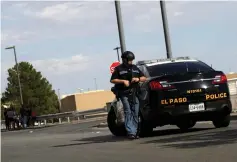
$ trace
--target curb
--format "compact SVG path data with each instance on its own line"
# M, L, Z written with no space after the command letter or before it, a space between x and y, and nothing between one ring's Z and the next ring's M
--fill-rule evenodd
M92 127L99 128L107 128L108 126L107 122L103 122L99 124Z
M99 124L94 126L96 128L104 128L108 127L108 126L107 122L103 122ZM231 115L231 120L237 120L237 113L235 113ZM201 123L209 123L212 121L204 121Z

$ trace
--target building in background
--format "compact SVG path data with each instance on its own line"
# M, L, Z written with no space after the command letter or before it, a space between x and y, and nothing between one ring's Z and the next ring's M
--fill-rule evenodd
M232 72L227 74L226 74L228 81L229 89L231 97L231 101L233 110L235 113L237 110L237 73Z
M82 111L96 109L105 107L107 102L112 102L110 101L114 100L115 96L111 91L105 90L98 90L96 91L91 91L80 93L78 93L67 95L62 96L61 101L61 112L76 111Z
M232 95L237 95L237 73L232 72L227 74L226 74L228 81L229 88L231 96Z

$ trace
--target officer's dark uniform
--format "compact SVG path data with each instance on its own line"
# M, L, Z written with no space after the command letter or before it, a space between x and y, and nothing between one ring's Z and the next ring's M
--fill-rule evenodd
M132 78L139 78L143 76L145 76L144 75L136 65L131 65L125 64L123 63L115 68L115 70L111 77L111 80L118 79L124 80L128 80L130 82L130 86L128 87L127 87L123 84L115 84L115 89L117 97L122 101L124 109L125 115L125 125L127 132L129 136L136 136L137 132L138 124L139 102L139 101L137 97L137 91L138 83L131 83Z
M114 72L111 77L111 80L116 79L127 80L131 83L132 78L139 78L143 76L144 76L144 75L136 65L126 66L128 65L122 64L116 67ZM126 94L131 91L132 88L134 88L134 85L127 87L123 84L115 84L115 88L122 93Z

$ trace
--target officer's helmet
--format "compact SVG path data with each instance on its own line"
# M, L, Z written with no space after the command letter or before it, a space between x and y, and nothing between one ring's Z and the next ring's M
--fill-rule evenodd
M121 56L121 58L127 60L127 61L131 61L135 59L135 55L130 51L125 51Z

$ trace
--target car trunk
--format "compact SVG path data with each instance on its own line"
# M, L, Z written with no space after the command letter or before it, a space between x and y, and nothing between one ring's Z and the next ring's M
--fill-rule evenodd
M153 78L150 82L150 100L151 104L159 106L162 105L164 106L171 105L185 104L194 103L194 108L195 110L195 105L200 107L204 107L205 101L222 99L230 95L226 91L226 85L227 80L225 75L219 71L210 71L208 72L189 72L181 74L165 75Z

